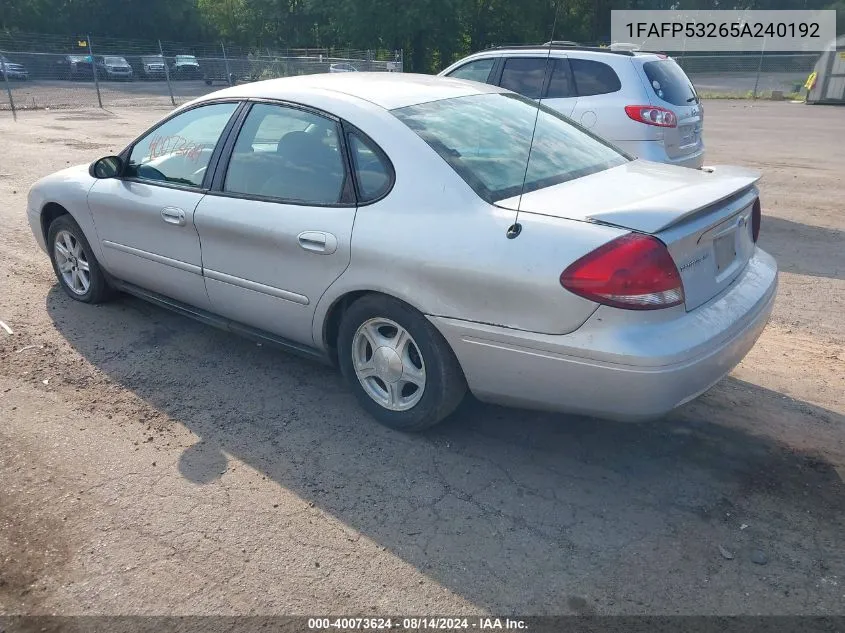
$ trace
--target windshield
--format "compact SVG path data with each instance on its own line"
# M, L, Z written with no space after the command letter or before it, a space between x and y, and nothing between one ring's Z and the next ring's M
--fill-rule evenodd
M104 60L106 64L115 65L128 65L125 59L121 57L105 57Z
M647 62L643 64L643 69L655 95L661 99L674 105L685 105L698 102L698 97L689 79L681 68L674 60L666 59L666 60Z
M72 62L90 61L90 56L72 55L68 57Z
M491 203L520 194L525 179L525 193L608 169L626 162L630 159L603 140L593 136L557 112L541 105L538 117L538 104L534 101L515 94L496 93L453 98L396 109L391 112L421 137L484 199ZM526 169L530 150L530 163Z

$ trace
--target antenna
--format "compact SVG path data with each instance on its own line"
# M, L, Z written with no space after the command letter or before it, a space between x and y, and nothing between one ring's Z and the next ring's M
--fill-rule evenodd
M555 14L551 34L549 40L546 44L548 50L543 79L534 122L522 184L517 206L516 214L514 223L508 228L506 235L508 239L515 239L521 232L522 228L518 221L523 196L525 189L532 150L540 113L540 105L542 101L542 89L545 88L550 68L550 60L552 48L556 43L554 38L559 10L559 3L555 1Z

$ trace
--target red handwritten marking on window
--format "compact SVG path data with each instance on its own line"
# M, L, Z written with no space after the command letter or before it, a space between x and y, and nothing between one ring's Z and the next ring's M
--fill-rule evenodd
M149 160L168 155L183 156L188 160L195 162L198 161L203 150L210 149L210 144L192 141L180 135L173 135L165 136L157 135L152 138L149 147Z

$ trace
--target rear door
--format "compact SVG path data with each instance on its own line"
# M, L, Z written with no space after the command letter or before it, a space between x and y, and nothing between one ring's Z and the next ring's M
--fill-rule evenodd
M668 58L642 62L640 70L652 104L675 112L678 122L675 128L662 128L665 149L669 159L679 159L698 152L703 148L703 138L702 134L704 113L699 98L691 82L684 72L674 60Z
M532 99L539 99L543 96L547 78L547 68L554 60L546 56L513 56L504 59L497 83L502 87Z
M353 184L348 172L340 121L306 108L270 103L253 103L237 136L231 135L210 191L200 202L194 216L202 247L203 273L214 313L305 345L313 346L311 325L316 303L328 287L349 265L352 229L356 210Z
M568 57L556 55L551 61L551 74L547 86L543 103L548 106L567 116L571 116L578 101L578 97Z

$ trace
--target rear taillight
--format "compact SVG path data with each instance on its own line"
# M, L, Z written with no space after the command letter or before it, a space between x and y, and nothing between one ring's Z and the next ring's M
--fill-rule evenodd
M755 243L757 242L759 235L761 223L761 204L758 197L753 203L751 219L752 229L752 238Z
M625 111L629 118L635 121L659 127L670 127L672 128L677 126L677 116L671 111L657 106L633 105L625 106Z
M582 257L569 266L560 276L560 283L566 289L589 300L614 307L639 310L659 309L684 304L684 292L679 272L665 245L656 238L639 234L630 233L613 240Z

